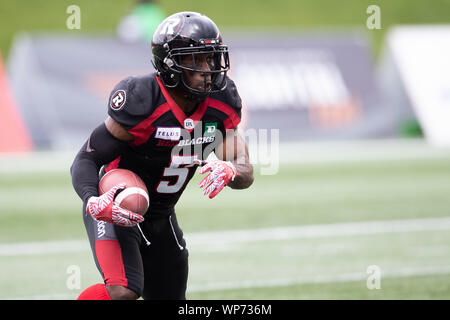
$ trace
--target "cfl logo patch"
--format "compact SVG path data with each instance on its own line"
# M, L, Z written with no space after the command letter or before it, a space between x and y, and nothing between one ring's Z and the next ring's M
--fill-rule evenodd
M114 111L118 111L122 109L126 101L126 92L123 90L117 90L112 96L110 102L110 106Z
M194 128L195 127L194 122L192 119L189 118L184 120L184 128L188 130L190 130Z

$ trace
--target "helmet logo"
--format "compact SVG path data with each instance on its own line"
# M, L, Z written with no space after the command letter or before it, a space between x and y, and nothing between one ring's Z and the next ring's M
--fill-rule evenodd
M161 24L161 29L160 36L162 37L171 38L175 36L176 32L178 32L180 28L181 23L181 19L177 17L173 17L166 20L162 26Z

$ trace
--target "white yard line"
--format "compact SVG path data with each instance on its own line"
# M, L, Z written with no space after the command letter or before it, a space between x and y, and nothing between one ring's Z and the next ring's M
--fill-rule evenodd
M361 235L368 235L390 233L413 232L446 230L450 230L450 217L437 218L413 219L372 221L345 223L311 225L267 228L261 229L236 230L192 233L185 236L189 248L196 251L211 250L211 248L234 244L268 241L333 237ZM67 240L0 244L0 256L16 256L31 255L52 254L76 252L82 252L89 249L89 244L87 239L83 240Z
M424 139L379 139L375 140L360 140L305 142L293 142L281 143L279 149L280 159L280 163L329 163L342 162L381 161L427 159L445 159L450 157L450 148L439 148L431 146Z
M17 297L7 298L4 300L74 300L77 298L78 294L57 293L53 294L41 295L36 295Z
M438 148L431 146L423 139L379 139L374 140L333 141L307 142L283 142L276 146L269 139L267 147L271 151L266 153L256 145L249 145L250 158L255 165L265 166L269 163L324 163L392 160L439 159L450 159L450 148ZM69 169L78 150L62 150L60 151L43 151L24 153L6 153L0 154L0 173L27 173L39 171L44 172L65 172L69 173Z
M80 252L87 250L89 250L89 243L86 236L86 240L70 240L52 241L30 242L26 242L6 244L0 244L0 256L23 256L32 255L55 254L63 253Z
M346 282L360 281L367 282L368 274L361 272L356 273L330 274L324 274L313 276L277 279L251 280L199 284L189 284L187 292L207 292L212 291L235 290L254 288L260 288L281 287L297 285L310 284L341 283ZM403 268L387 272L382 272L381 277L381 290L383 286L383 279L394 278L400 278L433 275L441 275L450 274L450 265L444 265L442 266L432 266L412 268ZM28 296L7 298L13 300L58 300L75 299L78 294L56 293L54 294Z
M250 280L231 282L199 284L193 284L188 286L188 292L204 292L211 291L230 290L252 288L258 288L279 287L306 284L329 283L359 281L366 281L369 275L363 272L357 273L330 274L302 277L280 279ZM418 276L446 274L450 273L450 265L445 265L443 266L437 266L413 268L403 268L393 271L381 273L381 279L392 278L397 278Z
M186 239L190 245L199 246L206 245L221 245L237 243L280 240L316 238L339 236L365 235L385 233L413 232L435 230L450 230L450 217L443 218L408 219L398 220L386 220L345 223L327 224L298 226L269 228L261 229L237 230L209 232L195 233L186 235Z
M19 153L6 153L0 154L0 173L27 173L66 172L69 176L69 170L77 151L43 151L39 152Z

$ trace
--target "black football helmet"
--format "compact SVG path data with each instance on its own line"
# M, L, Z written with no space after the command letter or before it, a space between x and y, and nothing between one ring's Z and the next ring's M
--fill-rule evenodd
M205 100L211 92L224 90L226 86L226 74L230 66L228 52L228 47L222 43L222 38L219 30L215 23L209 18L202 14L194 12L179 12L168 17L159 25L153 36L152 42L153 64L160 78L165 86L173 88L180 86L188 95L189 98L199 101ZM203 74L204 78L204 90L200 90L189 86L184 74L183 70L190 72L199 72ZM198 54L206 54L210 54L208 61L209 70L206 71L196 67L195 61L199 59ZM182 56L191 55L193 63L188 66L183 65L180 63ZM208 78L210 82L207 86Z

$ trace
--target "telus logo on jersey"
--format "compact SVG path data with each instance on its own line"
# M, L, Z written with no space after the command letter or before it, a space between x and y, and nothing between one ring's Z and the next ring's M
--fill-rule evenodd
M157 127L155 138L165 140L177 141L180 139L181 135L181 128L177 127Z
M122 109L126 101L126 92L123 90L117 90L112 96L110 102L110 106L114 111L118 111Z

